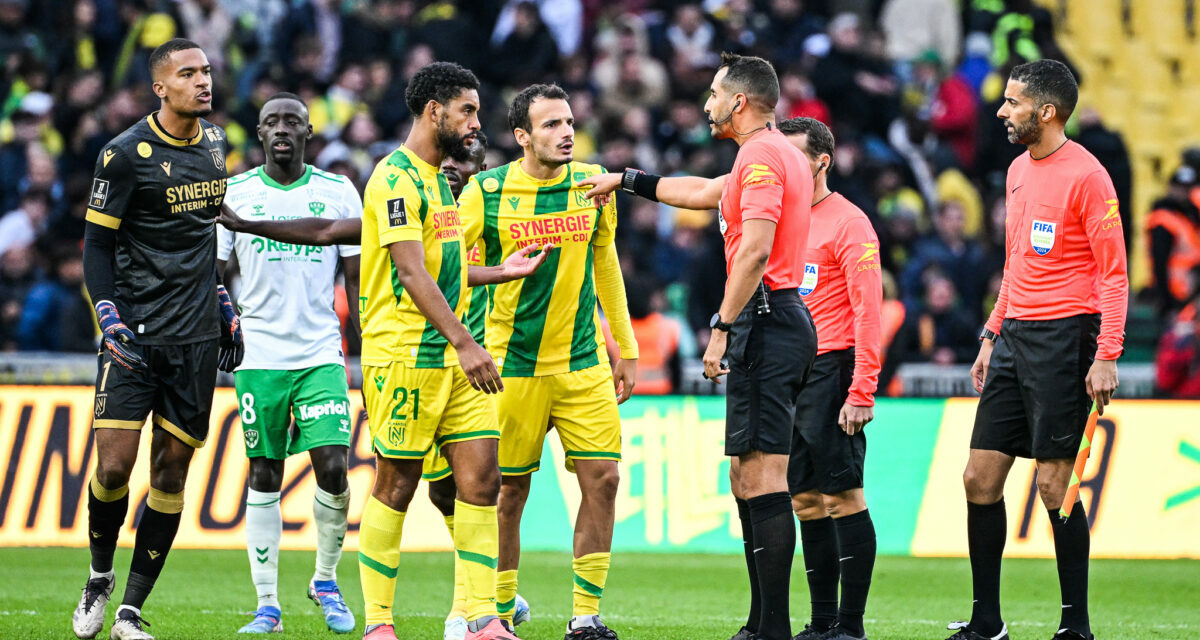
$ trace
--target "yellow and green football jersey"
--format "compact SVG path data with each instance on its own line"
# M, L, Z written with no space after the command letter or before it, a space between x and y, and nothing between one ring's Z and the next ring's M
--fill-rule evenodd
M459 199L468 246L481 237L484 265L499 265L505 257L530 244L555 244L545 263L537 272L525 278L495 286L486 323L486 346L495 358L504 377L531 377L569 372L608 362L599 320L593 274L593 248L613 243L617 221L614 199L603 210L583 195L589 188L576 184L589 176L605 172L599 165L572 162L566 165L558 177L544 181L534 179L521 169L519 160L475 175L464 189Z
M468 287L465 296L465 307L461 315L461 320L468 329L476 342L481 345L486 345L485 321L491 292L494 291L495 285L482 285L474 287ZM483 240L479 238L475 245L467 248L467 262L469 266L484 266L483 258L485 249ZM472 237L469 229L466 237Z
M446 179L439 169L425 162L410 150L402 146L377 165L365 189L364 202L360 288L360 311L362 327L362 363L374 366L386 366L391 362L401 362L416 368L437 368L457 365L456 353L446 340L424 317L400 282L388 245L401 241L422 241L424 249L426 270L435 280L451 309L462 317L467 270L463 233L456 204Z

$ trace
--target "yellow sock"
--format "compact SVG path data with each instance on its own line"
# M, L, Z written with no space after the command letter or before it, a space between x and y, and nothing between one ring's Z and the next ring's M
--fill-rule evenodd
M464 571L462 561L455 552L454 557L454 582L452 608L447 618L461 617L465 618L467 614L466 595L466 577ZM443 517L453 540L455 530L454 519L454 515Z
M595 615L599 614L599 602L602 595L610 565L611 553L592 553L573 559L574 578L573 601L573 616Z
M394 602L402 529L406 513L392 510L373 496L369 496L360 524L359 547L360 580L365 604L365 624L393 624L392 609Z
M512 624L515 606L515 598L517 594L518 571L514 569L498 572L496 582L497 610L499 617Z
M456 500L454 541L456 550L456 558L460 561L465 580L465 602L468 622L487 616L496 616L496 572L498 549L497 507L472 505Z

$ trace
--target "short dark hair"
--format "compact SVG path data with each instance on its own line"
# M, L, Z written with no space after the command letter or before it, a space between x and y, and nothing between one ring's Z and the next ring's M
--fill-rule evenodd
M284 91L286 92L278 92L270 96L264 101L263 106L277 100L293 100L298 102L307 109L307 106L303 99L298 95L294 93Z
M519 128L528 131L533 127L529 117L529 106L538 99L552 99L569 100L568 93L557 84L533 84L523 90L514 97L511 104L508 116L509 127L514 130Z
M773 110L778 102L780 91L778 77L771 63L762 58L753 56L744 56L724 51L721 55L721 63L718 69L723 68L728 69L722 84L735 93L743 93L751 100L759 103L761 107Z
M174 38L158 46L151 54L149 58L149 68L152 79L158 70L167 62L172 54L178 51L193 49L201 49L200 45L193 41L183 38Z
M478 90L481 86L475 74L456 63L448 62L434 62L419 69L410 80L405 92L405 102L415 119L421 117L425 107L431 100L446 105L466 90Z
M1023 93L1034 100L1037 106L1051 104L1055 106L1059 120L1065 123L1075 109L1078 99L1078 83L1069 68L1061 62L1055 60L1043 59L1015 66L1009 76L1011 80L1026 84Z
M826 124L814 118L808 117L797 117L782 121L778 125L778 130L785 135L792 135L805 134L807 138L807 149L810 156L814 158L827 153L832 159L835 149L835 142L833 134Z

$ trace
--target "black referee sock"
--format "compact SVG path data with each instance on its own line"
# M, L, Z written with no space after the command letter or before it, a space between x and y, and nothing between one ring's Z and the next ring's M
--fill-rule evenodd
M974 601L971 620L969 626L972 631L991 638L999 633L1003 626L1000 609L999 590L1002 557L1007 535L1007 525L1004 501L1002 499L993 504L981 505L967 502L967 526Z
M840 571L838 559L838 532L832 517L827 516L816 520L800 521L801 542L811 603L811 625L820 632L826 630L837 620L838 604L838 586Z
M753 528L753 553L757 570L761 601L761 614L757 637L762 640L791 640L789 609L790 576L796 541L796 527L793 514L790 495L785 491L758 496L748 500Z
M1087 603L1090 538L1089 526L1082 502L1077 500L1067 521L1062 523L1056 508L1048 510L1052 526L1062 601L1061 619L1059 627L1079 632L1084 638L1090 637L1090 626Z
M753 552L753 526L750 513L750 507L748 501L738 498L736 502L741 525L744 547L744 554L750 583L751 597L750 608L745 628L752 633L757 631L761 615L761 596L758 581L758 575Z
M117 490L106 490L93 479L88 495L88 517L89 545L91 556L91 570L97 573L107 573L113 570L113 559L118 540L119 532L127 514L129 501L127 486Z
M181 521L181 513L164 513L156 510L147 505L138 526L133 557L122 604L130 606L140 611L162 570Z
M838 614L839 625L850 634L859 637L864 637L863 618L875 561L877 546L875 527L867 509L835 520L837 535L841 576L841 603Z

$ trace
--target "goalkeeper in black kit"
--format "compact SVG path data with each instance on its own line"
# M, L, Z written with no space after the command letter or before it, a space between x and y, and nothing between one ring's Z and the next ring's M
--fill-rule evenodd
M154 90L162 107L113 139L97 159L86 219L84 247L85 279L103 335L96 381L94 432L98 462L88 490L90 575L73 616L73 630L78 638L95 638L102 629L107 604L115 584L113 556L129 505L128 481L138 453L141 430L152 412L149 494L138 528L127 584L109 637L113 640L152 640L140 611L165 563L180 523L186 477L192 454L206 440L217 369L232 371L240 362L243 350L239 318L217 274L215 221L226 189L225 136L221 128L202 119L211 112L211 69L205 53L194 42L174 38L154 50L149 61Z

